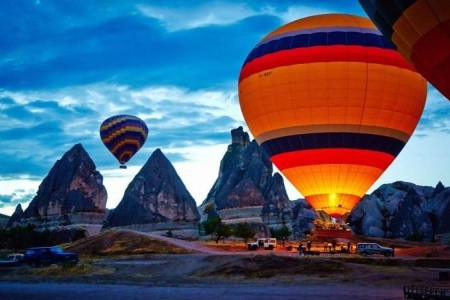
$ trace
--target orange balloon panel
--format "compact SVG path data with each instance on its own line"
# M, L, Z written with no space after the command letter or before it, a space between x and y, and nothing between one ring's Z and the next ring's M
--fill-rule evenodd
M269 154L273 162L314 207L336 215L349 212L396 157L412 134L423 111L426 95L426 82L380 33L368 19L354 16L331 14L311 17L295 21L284 26L265 37L251 52L243 65L239 80L239 97L242 112L248 126L257 141Z
M367 13L384 35L394 43L399 51L406 58L411 61L420 73L442 93L450 100L450 1L446 0L398 0L394 1L376 0L358 0Z

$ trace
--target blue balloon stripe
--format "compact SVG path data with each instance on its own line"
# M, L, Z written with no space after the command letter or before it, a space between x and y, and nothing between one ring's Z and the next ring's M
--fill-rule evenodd
M288 50L298 48L305 48L315 46L349 45L354 46L375 47L387 49L396 49L394 45L379 33L375 34L374 33L354 32L337 31L333 32L319 32L311 34L300 34L292 36L288 36L265 43L258 46L253 49L245 60L244 65L252 60L262 56L284 50Z

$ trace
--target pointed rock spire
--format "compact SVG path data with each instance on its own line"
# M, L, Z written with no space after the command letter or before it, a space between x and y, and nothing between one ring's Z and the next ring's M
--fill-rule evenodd
M54 165L39 187L37 194L24 212L23 218L36 218L81 212L94 212L105 213L107 194L106 189L103 184L103 176L97 171L94 163L81 144L76 144L68 151Z
M122 199L116 208L111 212L106 221L103 228L125 226L135 224L143 224L165 222L198 222L199 216L195 201L187 189L171 163L165 156L160 149L156 149L142 168L128 186Z
M22 220L23 214L24 212L20 203L16 206L16 208L14 212L8 221L6 228L14 227L16 224L20 224L21 218Z

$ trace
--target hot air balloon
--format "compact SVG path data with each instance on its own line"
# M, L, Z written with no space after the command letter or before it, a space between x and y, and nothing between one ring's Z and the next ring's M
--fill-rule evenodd
M280 27L262 39L248 55L241 70L238 85L240 106L247 125L258 143L269 155L276 166L316 210L323 210L333 217L338 218L349 212L398 155L413 132L424 109L427 88L425 79L395 50L393 45L380 33L369 19L351 15L329 14L309 17L295 21Z
M371 19L382 33L395 44L399 52L414 65L418 72L422 74L428 81L446 97L450 100L450 1L446 0L398 0L394 1L376 0L359 0L359 2Z
M127 115L118 115L107 118L101 125L100 130L100 136L103 142L110 152L114 155L121 165L120 168L126 168L125 164L132 158L143 145L145 143L148 133L148 129L144 121L135 116Z

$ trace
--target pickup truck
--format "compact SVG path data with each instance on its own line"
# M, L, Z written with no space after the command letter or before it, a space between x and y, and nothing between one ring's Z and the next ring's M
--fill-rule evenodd
M53 264L66 265L70 264L73 265L78 263L79 259L78 254L70 252L65 252L62 248L58 247L36 247L34 248L28 248L25 252L24 256L24 260L28 265L33 266L47 266Z
M0 267L8 267L20 265L23 261L24 255L22 254L10 254L6 259L2 260L0 260Z

